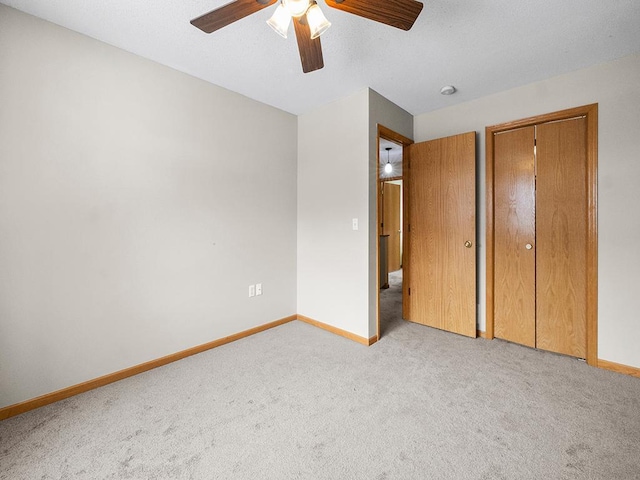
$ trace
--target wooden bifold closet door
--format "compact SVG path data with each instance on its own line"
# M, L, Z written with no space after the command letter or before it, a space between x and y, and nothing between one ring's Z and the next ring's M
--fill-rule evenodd
M587 125L585 117L581 116L494 133L494 325L496 337L533 347L582 358L587 355L587 222L588 214L587 169Z
M494 298L495 332L496 337L532 347L536 347L536 294L535 255L536 233L534 151L535 127L527 127L496 134L494 142L494 178L495 184L494 197L495 239L494 248L495 260L494 265L495 291Z
M586 281L587 243L586 122L584 117L543 124L536 126L537 165L536 218L536 236L537 240L536 259L536 343L539 348L582 358L586 358Z

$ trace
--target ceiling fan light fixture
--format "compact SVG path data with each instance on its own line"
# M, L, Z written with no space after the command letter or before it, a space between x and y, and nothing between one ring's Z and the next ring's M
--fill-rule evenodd
M286 39L287 37L287 33L291 20L291 15L287 9L281 4L276 8L274 13L270 19L266 23L277 33Z
M311 35L311 39L315 39L324 33L332 24L327 20L322 11L315 1L313 1L307 12L306 16L310 29Z
M297 45L303 72L307 73L322 69L324 65L320 36L330 25L314 0L227 0L230 2L189 21L193 26L208 34L214 32L276 4L276 10L267 22L281 37L287 38L290 23L294 23ZM416 0L325 0L327 6L365 19L374 21L403 30L410 30L423 8L423 2Z
M282 4L289 12L292 17L299 17L305 14L309 8L310 4L310 0L282 0Z

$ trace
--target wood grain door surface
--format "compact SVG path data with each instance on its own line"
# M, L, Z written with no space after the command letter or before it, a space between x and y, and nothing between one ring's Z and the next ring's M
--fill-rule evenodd
M388 244L388 271L391 272L399 270L402 263L401 259L400 236L400 213L401 185L385 182L383 193L383 235L389 235Z
M496 337L531 347L536 347L535 254L536 236L534 151L535 127L531 126L496 134L494 140L494 256L494 325Z
M586 119L582 117L538 125L536 134L537 154L537 219L536 223L537 253L536 275L537 321L536 343L538 348L582 358L586 358L586 305L587 215L586 148Z
M555 121L498 133L494 135L494 322L496 337L533 347L582 358L586 358L587 252L587 165L586 118L581 117Z
M409 261L405 268L408 272L409 284L407 288L410 320L418 323L472 337L476 336L476 240L475 163L475 131L464 134L415 144L409 146L409 160L408 213L409 225L405 235L409 235Z

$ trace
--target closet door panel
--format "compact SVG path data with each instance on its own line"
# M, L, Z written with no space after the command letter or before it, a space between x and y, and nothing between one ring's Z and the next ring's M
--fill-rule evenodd
M496 337L535 348L536 338L535 274L535 229L536 225L534 159L534 147L535 131L533 126L499 133L494 136L494 273L494 321Z
M587 201L586 168L586 119L582 117L568 120L537 125L537 224L536 228L537 244L537 301L537 324L536 343L538 348L582 358L586 358L586 333Z

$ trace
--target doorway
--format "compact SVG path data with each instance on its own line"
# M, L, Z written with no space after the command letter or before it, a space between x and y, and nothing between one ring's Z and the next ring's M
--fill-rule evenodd
M379 127L379 140L392 140L403 145L402 189L403 193L402 252L401 305L401 315L394 313L393 320L405 320L476 338L476 301L475 192L476 178L475 174L476 154L475 131L419 143L400 140L386 129ZM383 234L382 221L384 179L380 179L380 169L385 166L384 158L386 151L378 148L378 198L377 221L379 238L378 247L378 272L385 275L387 253L381 257L380 252L388 241ZM381 328L380 307L381 289L378 289L378 339L385 331Z
M487 338L496 337L533 347L586 359L590 365L597 365L597 223L596 218L597 108L594 104L486 128L487 193Z
M379 281L377 299L377 339L389 331L391 323L402 319L402 288L405 242L403 226L406 220L406 195L404 187L404 168L407 148L413 141L383 126L378 125L377 190L377 217L376 221L378 238L378 275Z
M386 266L389 273L399 271L402 267L402 246L403 226L402 217L403 205L402 198L403 182L401 173L402 165L402 145L388 146L392 143L382 139L381 146L386 152L387 157L385 165L394 165L386 177L384 170L380 182L381 207L380 224L382 240L386 245ZM390 151L394 151L394 164L389 161Z

